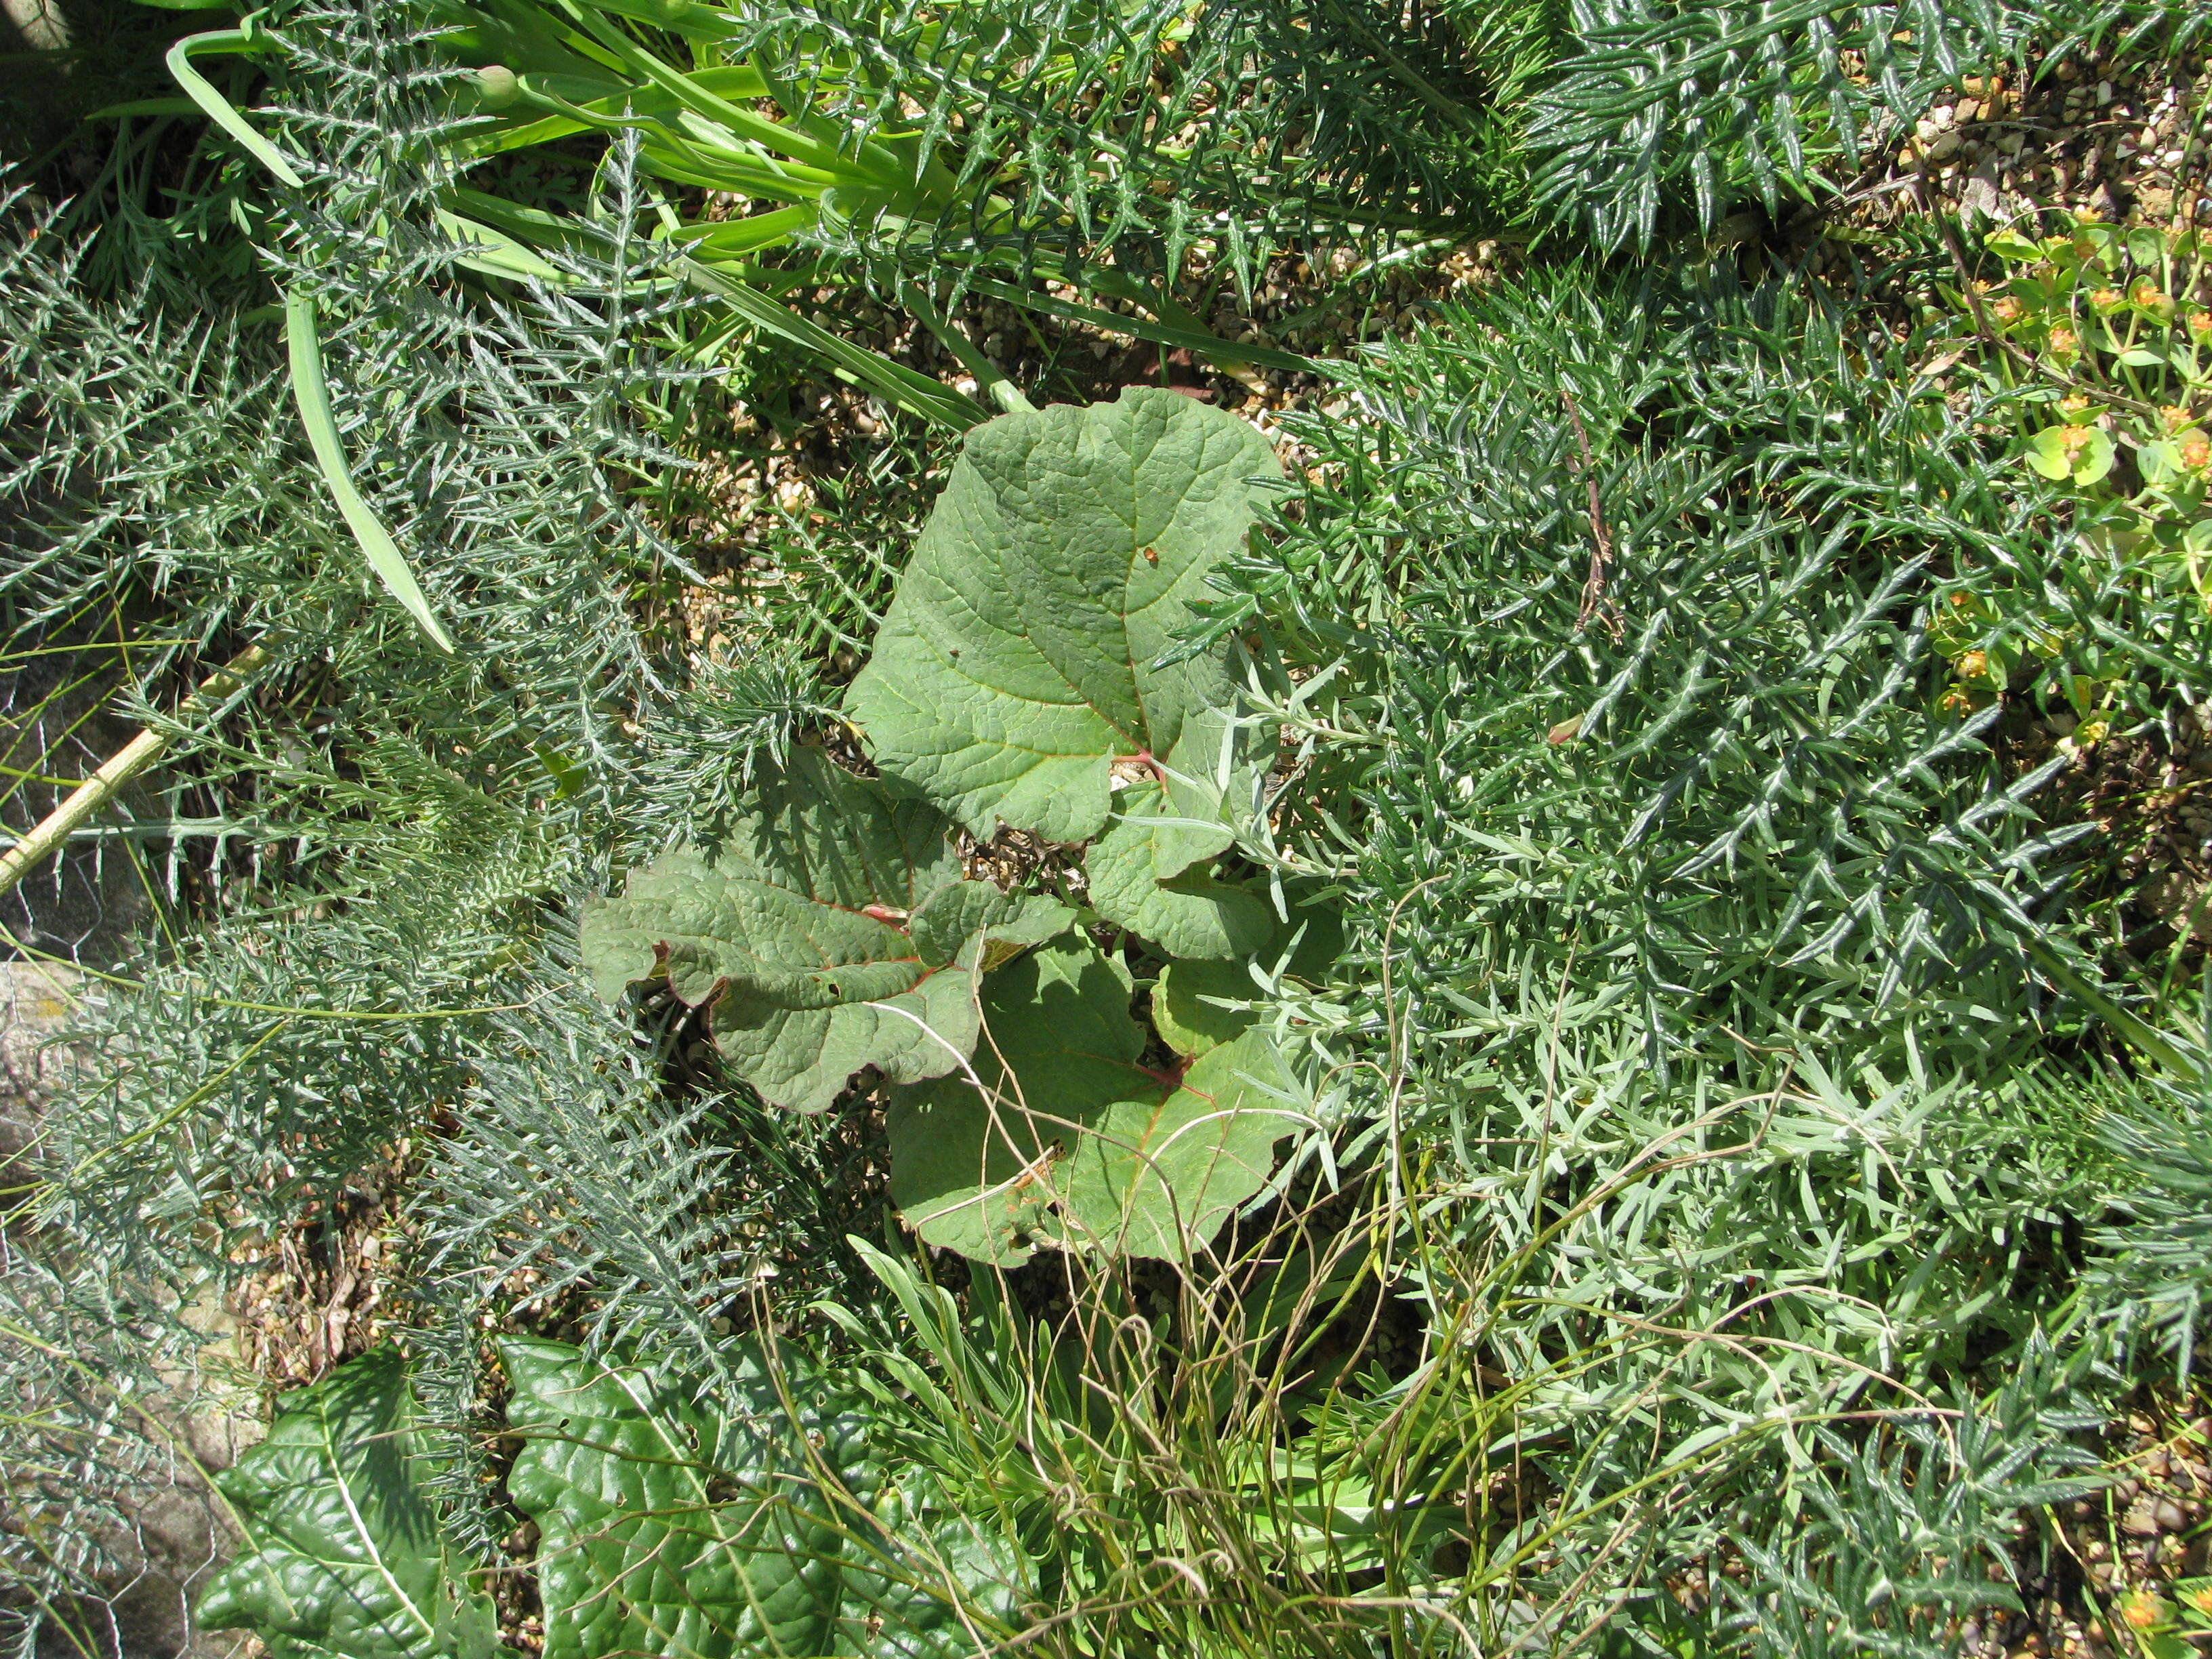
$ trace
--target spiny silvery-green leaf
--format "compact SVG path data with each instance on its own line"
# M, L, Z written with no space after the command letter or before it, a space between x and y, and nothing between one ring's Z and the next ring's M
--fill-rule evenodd
M1160 668L1212 568L1243 548L1255 518L1255 479L1276 477L1280 468L1261 435L1234 416L1158 388L1130 388L1115 403L1008 414L971 432L845 706L882 770L920 788L980 836L1004 823L1062 843L1090 841L1106 825L1115 760L1155 761L1202 785L1218 774L1235 689L1226 650Z
M952 1070L974 1046L976 978L999 959L1065 927L1073 914L1048 898L1006 896L988 884L966 881L948 839L949 823L934 808L840 769L817 749L800 750L787 770L765 780L717 858L679 850L632 874L623 894L587 906L580 927L584 957L601 993L614 999L631 982L665 975L674 994L693 1006L711 1000L710 1030L731 1066L770 1102L810 1112L827 1108L861 1068L872 1065L893 1081L915 1081Z
M731 1659L736 1655L830 1653L840 1610L843 1530L816 1486L799 1437L811 1431L830 1473L842 1479L862 1475L857 1438L850 1422L794 1420L765 1366L753 1364L742 1415L701 1406L694 1391L653 1366L610 1364L565 1343L509 1338L499 1346L514 1388L507 1422L525 1442L507 1480L513 1500L539 1528L537 1573L544 1615L546 1659L605 1659L617 1655L665 1659Z
M1154 1257L1179 1258L1206 1240L1267 1178L1275 1143L1297 1126L1296 1089L1266 1034L1249 1030L1173 1072L1144 1066L1145 1032L1128 1012L1132 985L1126 970L1086 941L1060 939L1016 963L987 984L982 1002L988 1040L979 1046L973 1077L946 1078L900 1091L888 1115L894 1198L923 1240L987 1261L1017 1262L1048 1239Z
M1131 782L1118 793L1116 813L1085 855L1091 903L1106 921L1130 931L1173 957L1218 959L1246 956L1259 947L1273 932L1274 918L1266 901L1257 894L1222 882L1196 866L1227 848L1232 836L1227 825L1188 813L1159 781L1148 778Z
M246 1550L211 1581L198 1607L199 1621L211 1629L252 1629L277 1659L319 1655L338 1659L448 1659L494 1654L499 1647L491 1604L458 1574L441 1546L436 1515L421 1492L415 1471L415 1412L405 1364L397 1352L386 1348L356 1358L288 1400L264 1440L216 1479L245 1524Z

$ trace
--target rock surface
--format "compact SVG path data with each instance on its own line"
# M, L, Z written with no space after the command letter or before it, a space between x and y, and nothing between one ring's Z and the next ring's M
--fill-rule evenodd
M100 1540L117 1565L100 1595L77 1607L72 1620L117 1659L237 1659L249 1651L248 1639L234 1633L197 1631L190 1607L200 1584L231 1553L237 1539L226 1507L203 1476L227 1467L263 1434L258 1389L243 1384L233 1320L215 1297L185 1314L185 1322L208 1339L196 1376L176 1376L161 1410L179 1454L121 1502L124 1524ZM46 1103L82 1057L58 1040L91 981L64 963L0 961L0 1188L18 1188L36 1177ZM76 1656L82 1651L58 1631L51 1631L38 1651ZM16 1249L36 1247L28 1238L9 1241Z

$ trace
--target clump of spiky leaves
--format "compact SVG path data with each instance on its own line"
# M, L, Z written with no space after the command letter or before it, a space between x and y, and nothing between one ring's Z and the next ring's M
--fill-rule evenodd
M665 377L644 345L684 301L653 297L657 252L629 239L635 199L623 153L609 163L605 233L562 255L558 289L483 282L434 217L444 77L418 40L353 13L307 20L281 88L310 191L269 198L263 252L288 289L318 300L331 393L355 479L415 568L458 648L440 653L373 579L308 456L274 327L245 310L173 316L155 290L102 302L76 289L68 239L14 222L0 278L9 375L8 618L14 649L64 644L76 618L99 619L145 718L242 643L261 641L270 660L244 699L175 732L176 808L137 827L161 930L85 1016L86 1066L46 1111L35 1191L11 1217L7 1376L24 1390L0 1459L11 1471L68 1470L63 1488L9 1490L9 1504L38 1505L40 1547L10 1556L9 1616L21 1639L98 1581L99 1506L160 1470L163 1455L137 1403L168 1400L203 1346L178 1316L244 1272L239 1257L303 1227L310 1251L337 1249L337 1205L410 1135L427 1146L495 1058L514 1060L516 1021L567 969L538 967L549 908L611 855L617 822L702 760L684 732L640 741L690 672L640 633L629 590L680 561L628 498L636 473L680 465L640 435L639 403ZM606 1182L641 1195L685 1167L669 1148L699 1128L697 1112L611 1136L634 1161ZM608 1063L603 1012L556 999L543 1005L546 1047L585 1068ZM688 1300L690 1259L650 1249L594 1283L649 1260L667 1300ZM483 1358L471 1342L446 1341L449 1396L468 1399ZM793 714L791 676L770 674L769 726ZM656 787L641 756L672 757Z
M2209 1291L2207 1246L2212 1231L2212 1090L2200 1075L2193 1085L2154 1078L2126 1088L2107 1085L2117 1099L2100 1125L2106 1140L2122 1168L2116 1224L2101 1231L2097 1241L2105 1254L2089 1275L2091 1304L2110 1317L2123 1348L2145 1344L2172 1355L2177 1375L2185 1383L2192 1371L2203 1331Z
M1540 94L1528 142L1540 160L1538 193L1554 212L1610 249L1629 241L1646 246L1666 221L1708 230L1726 210L1749 199L1778 214L1786 196L1802 200L1832 190L1856 167L1861 149L1923 114L1936 93L1962 73L2003 58L2024 22L1994 0L1961 7L1916 1L1844 7L1771 4L1761 0L1724 5L1679 5L1665 0L1576 0L1573 50Z
M937 327L928 294L973 289L1048 313L1069 314L1067 296L1134 307L1139 334L1231 356L1174 296L1194 252L1249 290L1261 264L1291 239L1378 243L1403 230L1480 234L1522 216L1513 137L1528 83L1548 50L1550 5L1525 0L1474 19L1467 7L1401 8L1340 0L1319 11L1243 0L1197 14L1161 0L1106 9L1056 0L937 9L833 4L646 13L592 3L553 9L444 2L456 57L496 68L466 148L487 155L629 123L644 133L644 164L678 192L701 188L763 205L732 218L683 223L672 237L692 246L737 315L776 332L759 302L762 290L866 283ZM474 189L454 196L454 206L527 241L562 237L559 222ZM941 419L944 400L869 353L828 344L866 383ZM749 115L730 100L766 100Z
M1546 1076L1562 1045L1636 1060L1655 1087L1706 1082L1755 1091L1807 1058L1828 1066L1990 1057L2030 1035L2037 1012L2024 965L2063 947L2038 915L2037 863L2068 838L2038 836L2028 803L2048 772L2008 779L1990 756L1989 718L1954 719L1931 704L1942 666L1925 639L1931 572L2011 557L2064 530L1999 488L2005 461L1972 442L1901 347L1808 292L1610 287L1570 271L1504 292L1380 358L1359 380L1367 418L1301 422L1316 458L1296 520L1218 622L1257 614L1278 626L1293 658L1338 669L1322 691L1284 691L1291 729L1318 732L1293 844L1298 863L1358 880L1370 908L1370 960L1388 960L1411 1036L1473 1082ZM1465 839L1467 856L1445 856L1437 827ZM1468 626L1464 595L1492 596Z
M1833 203L1860 171L1966 76L2033 73L2070 53L2179 55L2209 27L2200 9L2154 0L2069 0L2058 4L2023 4L2015 0L1884 0L1873 4L1802 4L1745 0L1715 5L1667 0L1574 0L1571 27L1533 100L1525 137L1539 199L1553 219L1611 251L1629 244L1647 250L1662 235L1710 232L1724 213L1755 207L1771 218Z
M1654 1569L1717 1547L1717 1516L1824 1476L1818 1440L1792 1425L1854 1406L1898 1407L2057 1313L2079 1255L2069 1207L2098 1201L2094 1132L2075 1095L2008 1079L2098 981L2047 896L2076 832L2033 816L2044 773L2006 765L1990 722L1939 708L1945 667L1926 637L1939 572L1991 561L2063 558L2069 531L2004 486L2008 460L1913 370L1920 349L1818 292L1608 281L1567 270L1500 290L1364 368L1356 410L1293 423L1312 460L1277 542L1234 575L1218 623L1269 624L1285 659L1268 715L1298 747L1275 827L1283 860L1347 891L1352 944L1339 999L1304 1008L1354 1110L1380 1115L1485 1194L1499 1249L1537 1252L1536 1282L1482 1339L1502 1375L1537 1379L1563 1348L1586 1356L1568 1382L1532 1385L1528 1413L1565 1437L1544 1466L1571 1509L1656 1480L1731 1421L1778 1424L1759 1479L1729 1480L1725 1502L1650 1518ZM1585 1347L1607 1318L1641 1322L1642 1336ZM1449 1279L1429 1287L1439 1320L1455 1305Z

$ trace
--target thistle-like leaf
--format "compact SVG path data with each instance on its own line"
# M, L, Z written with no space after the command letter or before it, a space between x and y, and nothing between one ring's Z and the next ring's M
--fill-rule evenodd
M491 1603L455 1576L441 1544L436 1515L421 1492L414 1468L416 1413L404 1362L395 1350L383 1349L356 1358L289 1400L264 1440L216 1479L245 1522L246 1550L213 1579L198 1607L199 1621L212 1629L250 1628L277 1659L488 1659L498 1648Z
M1161 667L1213 568L1242 549L1255 517L1255 479L1276 477L1279 467L1263 437L1243 422L1159 388L1131 388L1116 403L1007 415L971 432L846 705L878 766L925 792L978 836L991 836L1001 823L1054 842L1088 842L1108 823L1111 770L1117 758L1176 769L1199 785L1217 775L1226 735L1220 714L1236 695L1225 651Z
M1146 1035L1128 1012L1131 983L1127 972L1086 942L1068 937L1036 951L994 979L983 994L986 1035L972 1078L946 1079L902 1091L888 1115L895 1200L924 1240L987 1261L1017 1261L1048 1239L1146 1256L1179 1258L1206 1240L1267 1177L1275 1142L1293 1127L1295 1090L1270 1041L1256 1030L1238 1036L1183 1069L1157 1070L1142 1064Z
M800 750L787 770L765 782L718 858L673 852L632 876L623 896L590 905L581 922L584 957L602 994L617 998L629 983L665 976L676 996L693 1006L711 1002L710 1029L732 1066L772 1103L810 1112L828 1107L862 1067L872 1066L893 1081L911 1082L951 1071L974 1047L976 980L991 964L1065 927L1073 914L1051 899L1009 897L987 884L966 881L947 838L950 825L933 808L842 771L817 750Z

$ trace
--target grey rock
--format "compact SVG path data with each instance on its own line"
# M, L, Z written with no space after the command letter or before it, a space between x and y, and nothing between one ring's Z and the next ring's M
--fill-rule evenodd
M73 969L56 963L0 962L0 1188L15 1187L31 1176L46 1101L77 1060L55 1040L67 1023L84 988L83 977Z

